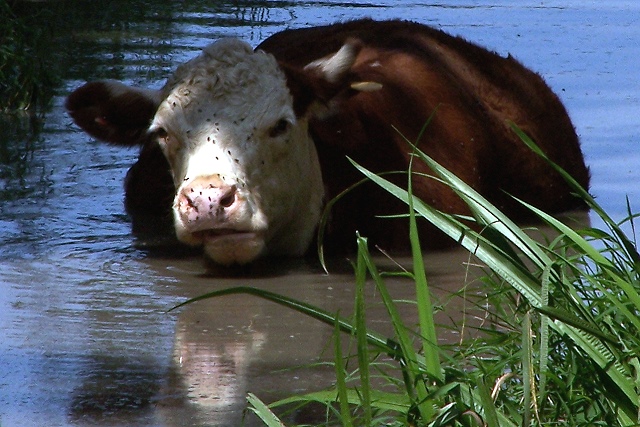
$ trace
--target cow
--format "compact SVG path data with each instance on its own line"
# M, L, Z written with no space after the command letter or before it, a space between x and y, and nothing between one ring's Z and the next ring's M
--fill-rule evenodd
M511 121L532 138L546 154L588 189L589 175L576 133L564 105L539 75L509 56L505 57L432 27L401 20L378 21L363 19L329 25L278 32L265 40L255 48L238 39L221 39L204 48L201 54L179 66L160 90L134 88L115 81L90 82L72 92L65 105L74 121L93 137L120 146L141 146L140 155L125 179L126 207L130 214L173 212L176 237L188 245L201 246L212 261L225 265L249 263L265 255L301 256L313 242L324 205L363 178L349 159L374 172L405 171L405 175L390 175L392 181L406 185L413 144L460 177L515 220L527 219L527 212L512 196L552 213L585 207L557 172L522 143L510 127ZM408 244L407 219L397 217L407 212L407 206L370 183L356 187L333 206L324 236L327 254L354 248L356 230L384 249L403 249ZM413 164L413 191L422 200L443 212L469 215L469 208L449 187L428 176L430 169L418 162ZM425 248L442 248L446 239L425 224L420 224Z

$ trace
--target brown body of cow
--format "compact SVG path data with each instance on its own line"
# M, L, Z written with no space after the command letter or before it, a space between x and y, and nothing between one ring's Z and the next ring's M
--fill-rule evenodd
M538 144L544 152L587 189L589 176L574 128L563 105L539 75L527 69L510 56L505 58L462 39L423 25L402 21L357 20L328 26L283 31L268 38L255 49L272 54L284 69L296 113L302 115L320 88L296 82L296 72L309 69L308 64L333 54L348 42L357 47L355 58L345 78L350 82L375 82L377 90L363 91L346 88L328 99L326 112L309 118L309 132L317 149L325 191L324 198L329 200L363 177L348 161L347 156L374 172L407 170L411 149L406 140L417 142L420 149L463 179L514 219L526 219L527 211L511 197L520 198L548 212L559 212L584 207L583 202L573 196L563 179L522 143L509 126L508 121L514 122ZM144 102L137 98L117 99L117 91L100 85L78 90L68 98L67 107L78 124L97 138L120 144L143 145L139 159L129 172L126 181L126 201L129 213L165 214L171 207L176 189L166 160L156 141L146 133L158 102ZM370 183L356 189L333 207L324 243L329 253L353 248L356 230L383 248L390 249L407 248L407 219L380 219L379 215L406 213L407 206ZM433 179L417 175L414 179L414 193L430 205L445 212L467 214L469 209L450 189ZM435 248L445 246L448 240L424 224L424 247ZM414 171L429 173L424 165L414 163ZM420 131L433 114L432 120L419 140ZM406 185L405 176L395 180Z

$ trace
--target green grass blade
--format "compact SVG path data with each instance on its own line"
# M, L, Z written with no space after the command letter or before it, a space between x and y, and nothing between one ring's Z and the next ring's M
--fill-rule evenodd
M491 204L481 195L454 174L449 171L419 149L417 145L405 138L408 145L412 147L414 156L416 155L431 169L440 177L440 181L452 188L462 200L466 202L479 224L491 226L484 232L490 235L493 245L512 257L512 261L517 261L517 257L509 245L509 243L521 250L529 259L541 268L550 261L545 254L526 233L498 209ZM439 178L430 177L434 180Z
M316 249L320 264L324 271L328 274L328 267L327 269L324 253L324 240L326 227L331 216L331 212L333 206L355 189L360 186L370 181L365 178L353 184L326 203L317 228L317 236ZM380 174L382 176L396 174L406 174L406 172L387 172Z
M481 260L491 269L504 279L523 295L533 307L542 307L540 292L541 287L535 278L521 263L515 262L507 255L469 227L456 220L453 216L440 212L413 196L414 210ZM371 180L399 199L407 203L409 196L406 190L354 163L355 167Z
M364 179L352 185L327 202L325 206L318 225L317 236L317 253L322 268L328 275L328 270L326 264L324 254L324 238L325 232L333 206L353 190L369 180Z
M341 333L339 324L336 321L334 331L335 368L336 374L336 386L342 424L345 427L353 427L353 421L351 416L345 372L343 365L343 360L340 335Z
M540 318L539 358L539 401L542 405L545 400L547 376L547 371L549 356L549 349L548 345L549 341L549 317L541 313ZM542 284L541 295L544 306L549 306L549 294L550 270L554 267L550 266L544 270L541 278Z
M625 251L628 257L632 260L635 271L640 271L640 255L635 246L626 236L616 222L612 220L604 210L586 190L569 174L557 164L549 159L547 155L537 146L534 141L514 124L510 122L511 128L528 147L541 157L557 172L558 172L580 198L586 202L590 209L594 211L608 226L618 239Z
M370 379L369 354L368 349L364 291L366 283L366 278L367 266L364 258L366 254L362 252L362 246L359 245L356 267L356 278L355 315L358 364L360 378L361 392L361 404L364 414L364 425L370 425L372 420L370 389L371 389ZM364 240L366 246L366 239L359 237L359 240Z
M368 249L366 239L359 238L357 242L358 244L358 253L362 255L370 275L374 282L389 316L401 351L402 358L398 359L401 364L405 381L405 385L408 395L413 398L423 421L427 422L432 419L435 413L431 403L428 398L429 394L426 387L426 379L421 374L424 370L424 365L420 364L409 335L395 304L384 283L384 281L370 255Z
M277 416L271 411L267 405L266 405L252 393L248 393L247 398L249 405L248 409L257 415L267 427L286 427Z
M528 311L524 317L522 328L522 347L521 354L522 372L523 394L523 427L528 427L531 423L531 419L532 399L535 394L534 385L534 377L533 366L531 362L531 358L533 353L533 332L531 326L531 319L530 314Z
M415 283L421 341L426 368L428 375L436 379L441 382L444 381L444 375L440 364L439 351L435 326L433 310L420 243L417 227L415 211L413 205L413 197L408 197L409 215L410 239L413 267L413 278ZM408 195L412 194L412 172L413 156L409 164Z
M247 294L268 300L316 319L332 327L338 322L340 329L344 332L352 334L355 333L355 328L349 320L328 312L322 309L295 299L261 289L250 287L244 287L240 286L206 293L202 295L188 300L171 308L169 312L180 308L186 305L211 298L219 298L227 295L240 294ZM386 337L368 330L366 336L369 343L380 351L388 354L392 357L402 357L397 353L398 349L397 345Z
M567 334L583 351L587 353L590 359L596 363L611 380L609 399L616 402L619 408L628 416L638 418L639 397L636 391L634 382L625 369L620 363L618 358L594 336L566 324L555 321L551 323L560 331Z
M498 414L495 405L491 396L489 390L482 377L478 375L476 382L477 390L475 391L479 394L482 405L484 415L484 419L487 427L499 427L500 423L498 418Z
M406 393L394 393L377 390L372 390L371 399L371 405L378 410L396 412L400 414L405 414L411 409L411 403ZM312 402L316 402L328 405L335 403L337 393L334 389L330 390L315 391L310 393L288 397L269 404L269 408L276 408L282 406L288 406L294 404L301 404ZM359 405L362 400L358 391L353 389L347 389L346 394L347 402L351 405Z
M592 335L602 340L612 344L617 344L617 340L616 337L603 331L594 321L584 320L584 317L579 317L563 309L547 306L536 308L536 310L540 313L552 320L564 323L577 329Z
M541 291L541 285L538 279L527 270L523 268L522 263L516 262L485 238L454 219L450 216L437 211L417 199L413 199L415 211L428 220L441 230L456 240L525 297L528 302L536 309L543 309ZM549 324L554 329L567 335L589 355L595 363L603 369L625 396L637 404L637 397L634 390L633 384L616 358L598 339L593 336L566 324L556 319ZM407 192L391 182L374 174L354 163L363 174L393 195L407 203L409 196ZM529 253L535 263L548 260L548 256L532 248ZM626 413L631 409L624 400L619 403ZM465 183L458 183L463 192ZM516 236L518 242L527 240ZM532 246L538 244L531 241ZM546 264L542 263L543 269Z
M490 231L494 246L503 250L506 255L510 255L513 263L519 261L516 255L504 247L509 243L516 247L529 260L541 269L550 263L549 257L530 236L525 233L522 229L479 193L455 175L420 150L415 150L418 156L432 170L463 199L481 225L489 226L485 232Z
M576 244L577 247L583 254L591 259L599 265L611 269L616 269L616 267L607 259L592 245L576 231L552 216L529 204L519 199L516 199L540 218L540 219Z
M561 222L531 205L521 201L521 203L527 207L546 223L557 230L563 235L575 244L576 248L587 258L593 261L611 280L611 284L614 284L625 293L629 300L636 309L640 309L640 294L634 285L624 278L620 268L606 258L593 246L577 232ZM640 318L629 310L626 305L605 288L601 286L601 290L627 319L634 324L637 329L640 330ZM599 281L594 281L592 285L599 286Z

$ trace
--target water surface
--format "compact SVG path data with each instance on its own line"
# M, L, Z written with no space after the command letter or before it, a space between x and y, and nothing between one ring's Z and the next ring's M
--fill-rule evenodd
M165 312L176 304L207 291L240 285L257 286L348 314L352 304L353 281L346 268L325 276L314 261L292 261L272 268L264 265L240 277L212 276L198 255L166 251L160 253L147 250L133 234L122 204L122 179L137 155L135 150L117 149L92 140L73 125L63 109L65 95L89 79L116 78L131 84L159 87L176 64L191 57L210 41L226 36L242 37L254 45L279 30L366 16L377 18L409 18L464 36L505 55L510 53L544 76L566 104L580 135L593 178L592 193L616 220L625 217L625 196L639 210L640 152L637 147L640 124L640 88L637 69L640 5L632 1L489 2L477 1L426 2L387 0L355 3L331 1L215 2L143 1L121 2L54 2L52 54L63 79L52 106L42 120L21 116L0 118L0 326L0 424L4 427L57 426L236 426L240 424L247 390L269 400L330 385L331 371L325 367L310 367L311 363L332 357L327 348L332 329L254 297L236 296L194 304L176 312ZM429 277L440 299L468 283L463 252L429 254L426 259ZM370 321L381 331L388 330L381 307L373 305ZM412 286L400 281L389 284L397 298L411 298ZM444 315L461 313L459 305ZM407 306L405 312L410 320L413 310Z

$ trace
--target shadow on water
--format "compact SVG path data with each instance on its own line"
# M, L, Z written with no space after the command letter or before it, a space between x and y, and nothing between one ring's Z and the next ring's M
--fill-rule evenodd
M122 181L138 153L96 143L73 126L63 109L65 95L87 80L111 78L142 86L159 87L172 69L214 39L227 36L239 36L254 44L279 30L359 17L409 17L459 33L504 52L510 51L544 74L568 102L592 166L595 188L636 192L632 172L640 169L630 162L638 156L608 157L614 149L629 152L637 138L637 120L615 130L604 126L603 109L611 108L611 113L637 111L638 89L615 79L608 63L631 74L633 69L625 58L637 58L637 46L619 35L638 33L629 23L627 10L612 7L601 11L570 2L564 7L508 6L482 1L460 2L460 7L426 5L392 0L370 3L259 1L128 1L63 0L46 2L14 2L23 14L46 20L53 32L46 59L61 77L49 109L43 115L0 115L0 331L0 423L1 427L62 426L239 426L242 420L248 390L267 401L328 386L332 379L330 340L332 329L273 303L242 294L202 301L168 314L167 309L203 293L238 286L254 286L349 315L353 302L353 274L348 260L333 260L329 276L323 275L315 259L264 261L246 269L224 269L206 264L199 252L177 246L162 221L133 230L123 207ZM462 313L479 320L485 315L450 295L466 286L471 294L478 272L467 267L474 262L462 251L428 254L425 263L443 325L441 340L460 340ZM370 323L380 333L391 334L384 310L370 289ZM402 279L387 283L397 300L412 299L412 285ZM602 20L620 31L577 24ZM291 420L313 422L315 414L294 413ZM412 305L401 306L409 322L416 317ZM605 85L604 98L594 95L594 87ZM246 419L247 426L260 425L255 419ZM380 261L389 268L396 268L390 261ZM618 145L604 146L613 138Z
M163 379L166 375L164 366L155 364L153 360L137 360L127 357L116 357L105 355L95 355L97 356L79 361L79 373L83 379L82 383L71 393L69 405L69 415L74 423L88 422L98 424L101 419L108 418L111 425L118 419L123 425L130 424L137 424L136 419L147 417L152 413L154 404L160 391Z

